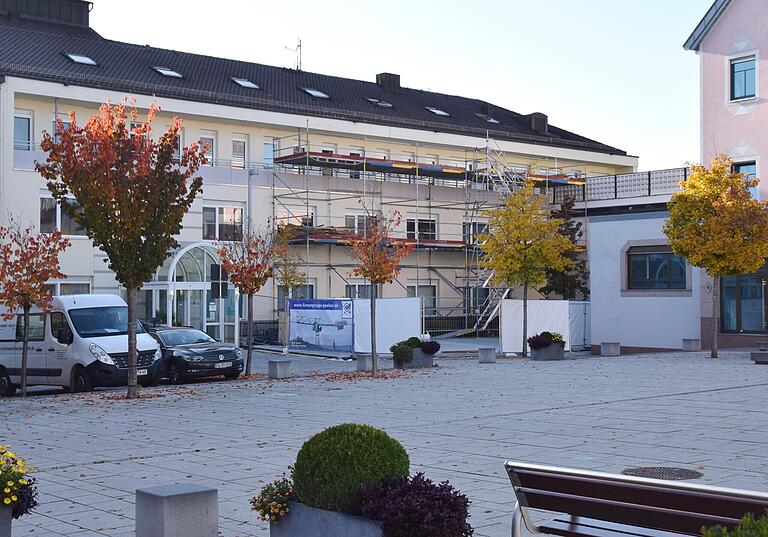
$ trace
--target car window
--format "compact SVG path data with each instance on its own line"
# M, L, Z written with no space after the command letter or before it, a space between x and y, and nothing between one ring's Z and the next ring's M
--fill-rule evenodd
M71 329L67 320L65 316L62 312L53 312L50 314L51 332L53 338L60 343L64 343L65 342L58 339L59 332L62 331L66 335L64 336L71 335Z
M45 325L44 316L40 313L30 314L29 341L44 341L44 331ZM23 341L24 327L24 318L22 314L17 314L16 335L16 341Z
M215 342L215 340L205 333L201 331L193 329L178 329L174 330L168 330L158 333L166 346L173 346Z

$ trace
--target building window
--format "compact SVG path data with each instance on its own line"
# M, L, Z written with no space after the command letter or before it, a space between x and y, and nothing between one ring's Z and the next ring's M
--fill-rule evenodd
M90 283L86 282L56 282L56 283L45 284L46 291L50 294L54 296L74 295L81 294L90 294Z
M412 240L416 239L421 240L436 240L436 220L432 219L407 219L406 228L407 226L407 238ZM418 238L416 231L418 227Z
M75 63L84 65L95 66L97 65L97 62L90 57L84 54L74 53L65 53L65 56Z
M263 143L263 157L262 161L265 169L270 169L273 167L274 161L274 154L275 148L273 139L265 139Z
M730 97L731 101L755 97L756 93L756 61L754 57L732 60L730 63Z
M242 78L232 77L231 80L240 86L244 88L253 89L261 89L257 84L246 78Z
M275 221L276 225L293 225L303 227L314 227L314 209L312 208L307 209L306 207L291 207L289 206L275 212Z
M287 304L287 299L314 299L314 284L308 284L308 285L297 287L289 290L286 286L279 285L277 290L278 302L278 311L285 311Z
M243 228L243 209L238 207L203 207L203 240L237 241L242 240Z
M373 98L366 98L367 101L376 106L382 108L393 108L393 105L387 101L381 99Z
M463 241L467 244L476 244L478 241L478 235L486 233L488 225L486 222L463 222Z
M313 97L318 98L325 99L329 99L329 95L322 91L318 89L310 87L303 87L302 90L306 93Z
M58 229L63 235L76 236L86 236L85 232L74 220L61 210L61 208L54 198L40 198L40 232L45 233L51 233ZM77 207L77 203L73 198L63 202Z
M451 116L450 115L449 113L441 109L436 107L426 106L425 108L432 113L438 116L447 117Z
M686 266L685 259L673 253L669 246L637 246L629 249L627 254L628 270L628 290L686 289Z
M407 288L408 296L421 298L423 309L425 315L437 315L437 290L435 285L425 285L419 284L417 285L408 285Z
M32 151L32 116L31 112L26 112L16 111L14 117L14 150L25 151Z
M164 76L172 78L183 78L183 75L177 71L171 68L162 66L154 66L153 69L157 72Z
M750 162L734 163L733 168L734 172L744 174L746 179L751 179L755 178L757 174L757 170L756 163L753 161ZM753 199L758 199L758 185L750 188L750 194Z
M247 159L247 135L235 135L232 141L232 167L242 169L246 169Z
M370 228L370 226L376 222L376 218L374 215L362 214L345 214L345 229L357 235L365 235Z
M207 146L205 156L207 160L206 165L215 166L216 152L216 133L212 131L201 131L200 140L201 146Z
M765 319L764 280L762 276L753 274L741 276L730 276L721 278L721 329L725 332L766 332Z
M345 297L351 299L371 299L371 284L347 284L345 287ZM377 291L377 298L382 298L381 290L381 286L378 286Z

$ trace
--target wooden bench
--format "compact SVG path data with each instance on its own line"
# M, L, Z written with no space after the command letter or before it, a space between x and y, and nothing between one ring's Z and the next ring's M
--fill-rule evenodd
M762 516L768 507L768 494L742 490L706 486L684 482L659 480L506 461L505 467L513 486L517 501L512 521L512 537L520 537L523 523L530 532L573 537L678 537L684 535L700 535L701 527L717 525L734 527L746 513ZM529 508L561 514L546 523L537 526L530 517Z

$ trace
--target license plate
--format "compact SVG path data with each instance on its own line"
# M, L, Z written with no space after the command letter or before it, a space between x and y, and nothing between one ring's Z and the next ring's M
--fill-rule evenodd
M137 372L137 376L144 376L148 374L148 369L138 369Z
M217 368L229 368L232 366L232 362L222 362L220 363L216 363L214 367Z

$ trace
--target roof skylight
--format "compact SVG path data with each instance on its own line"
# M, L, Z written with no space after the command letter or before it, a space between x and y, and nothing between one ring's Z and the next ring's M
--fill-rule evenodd
M378 107L385 108L393 108L392 104L386 101L380 99L374 98L366 98L367 101L374 105Z
M482 119L488 123L497 124L501 123L493 117L487 114L481 113L476 113L476 116Z
M96 66L97 64L95 60L86 55L77 53L65 53L65 56L75 63L86 65Z
M449 113L439 108L435 107L425 106L426 109L432 113L436 115L446 117L450 117Z
M250 80L245 78L231 77L232 81L242 87L252 89L261 89L258 85Z
M159 73L165 76L175 78L183 78L183 75L177 71L171 68L162 66L154 66L153 69Z
M329 99L329 95L317 89L310 87L302 87L301 89L308 94L314 97L318 98Z

